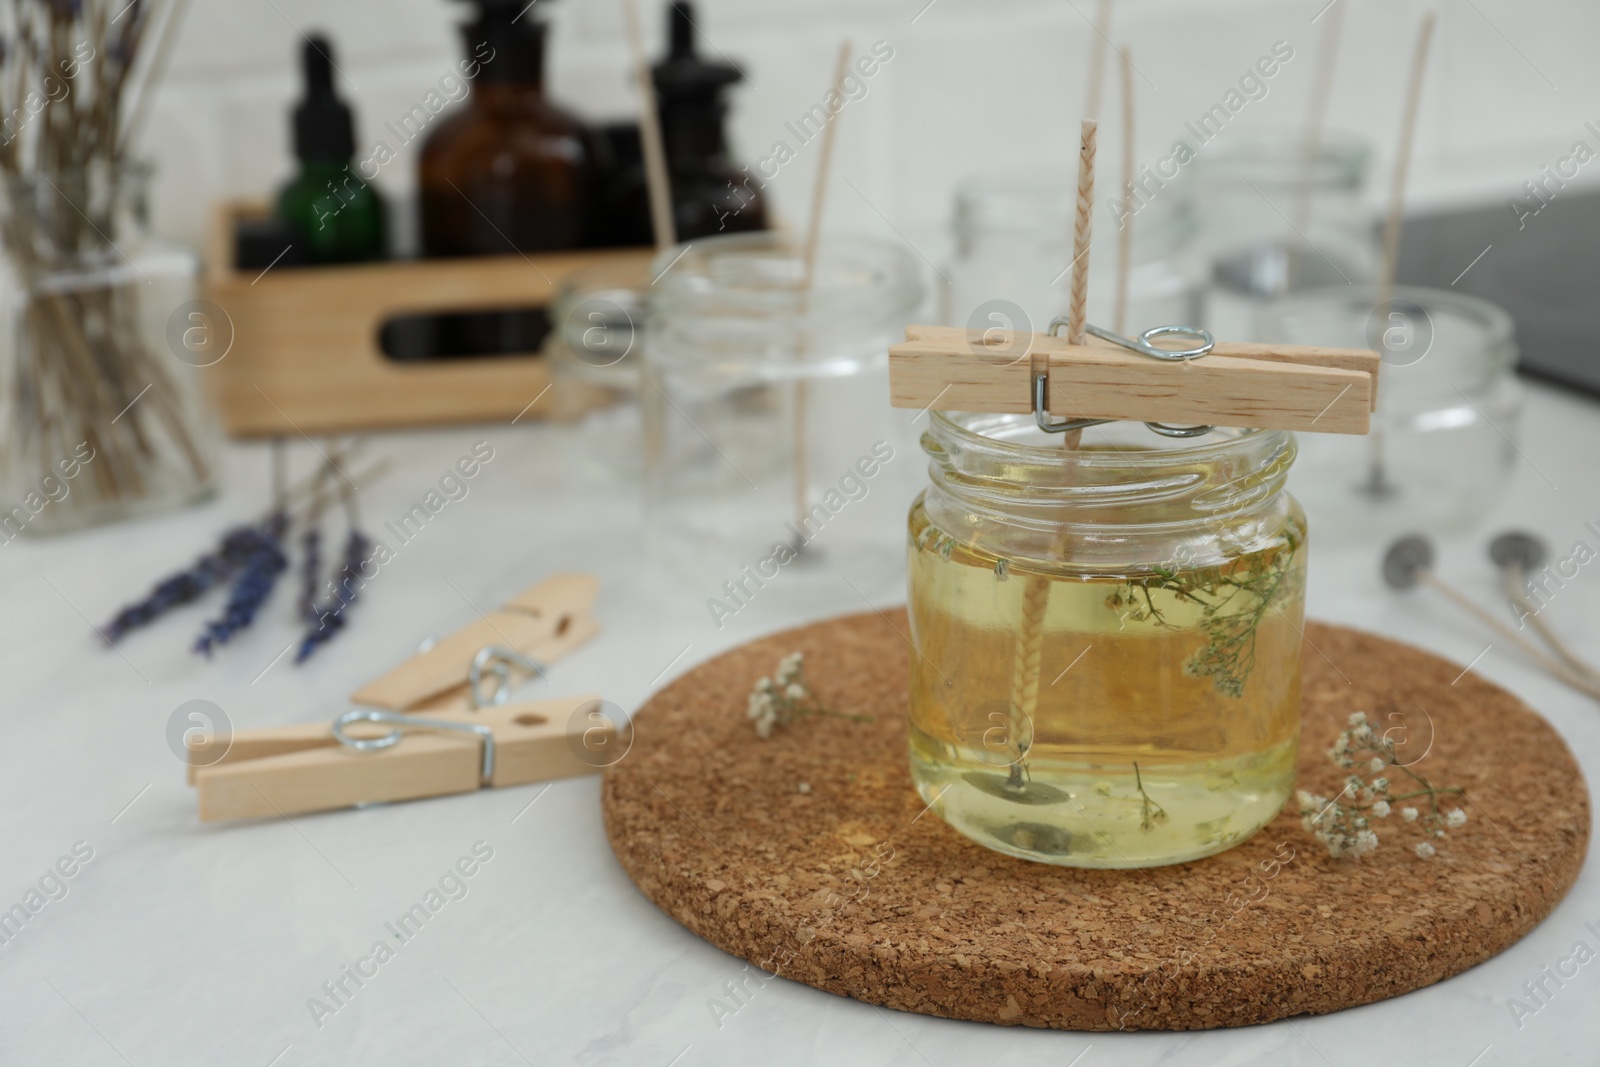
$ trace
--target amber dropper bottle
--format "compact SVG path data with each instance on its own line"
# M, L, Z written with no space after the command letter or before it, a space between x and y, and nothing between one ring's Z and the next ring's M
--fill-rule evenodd
M467 55L479 68L465 106L442 122L424 144L419 165L423 252L429 256L499 255L574 248L586 243L596 182L595 153L590 133L577 120L548 102L543 86L546 25L538 16L541 3L529 4L524 0L473 0L476 16L461 26Z

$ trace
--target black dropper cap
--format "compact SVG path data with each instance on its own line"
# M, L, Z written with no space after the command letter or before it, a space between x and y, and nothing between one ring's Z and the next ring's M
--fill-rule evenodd
M476 80L489 83L539 85L543 77L543 52L547 26L539 16L539 9L550 0L466 0L477 8L474 17L460 26L468 59L481 63Z
M711 62L704 59L696 51L696 33L692 5L685 0L676 0L670 6L668 21L670 45L668 55L653 67L653 78L662 104L708 102L715 99L724 88L743 80L742 72L732 64Z
M334 93L332 47L326 36L316 35L307 39L302 51L302 60L305 95L294 111L293 120L295 154L303 162L340 162L348 160L354 154L354 136L351 109Z

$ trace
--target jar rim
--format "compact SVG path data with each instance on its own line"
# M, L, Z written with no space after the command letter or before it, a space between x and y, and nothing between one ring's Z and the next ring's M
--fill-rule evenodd
M923 299L923 286L913 257L902 245L885 239L860 236L829 237L817 251L809 288L800 287L805 278L805 252L803 243L784 233L766 231L701 238L660 251L651 264L651 312L725 320L786 318L827 323L842 318L878 319L905 316Z
M1291 436L1288 431L1253 428L1217 427L1214 432L1222 436L1207 440L1211 435L1192 439L1195 443L1168 444L1160 449L1136 450L1111 449L1107 450L1086 449L1075 451L1072 456L1078 463L1102 469L1121 467L1145 470L1212 459L1240 451L1252 445L1265 445ZM1060 464L1064 449L1055 442L1040 445L1010 440L980 432L961 420L986 417L997 421L1014 420L1016 416L994 415L982 413L930 411L930 426L969 449L987 451L1030 463Z
M1305 181L1305 133L1303 129L1280 126L1256 130L1214 153L1201 155L1198 161L1200 176L1211 179L1237 171L1245 171L1253 181L1263 184ZM1315 185L1358 186L1364 177L1372 157L1372 145L1368 138L1358 133L1337 128L1325 128L1319 133L1312 169Z

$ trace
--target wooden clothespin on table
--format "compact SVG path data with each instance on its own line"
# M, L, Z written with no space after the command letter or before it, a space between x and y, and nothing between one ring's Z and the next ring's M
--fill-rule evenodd
M424 798L591 773L616 760L628 743L628 725L594 696L509 704L509 663L537 670L599 632L590 613L597 588L593 576L561 573L513 597L506 605L427 649L352 695L357 707L333 721L190 738L188 779L197 789L201 822L334 810L359 804ZM497 691L485 696L480 686L484 672L498 677Z
M1366 434L1375 403L1380 359L1375 351L1272 344L1215 342L1208 332L1191 327L1157 327L1136 338L1125 338L1090 325L1085 345L1073 345L1056 335L994 330L981 332L934 326L908 326L905 343L890 347L891 400L895 407L1003 413L1034 413L1042 428L1059 432L1115 420L1143 421L1169 436L1191 436L1212 425L1352 434ZM1153 342L1175 337L1192 343L1187 349L1165 348Z
M426 798L588 774L615 760L609 754L626 745L626 725L611 723L595 697L579 697L416 716L376 709L355 709L335 721L241 732L190 745L190 761L201 821L259 818L338 809L362 804Z
M436 642L391 671L360 688L351 696L354 704L407 712L459 710L472 706L471 693L476 689L486 668L501 679L496 703L504 703L510 663L539 674L544 666L594 637L600 628L591 615L598 587L593 575L560 573L515 595L502 606L451 635ZM502 653L508 650L533 666Z

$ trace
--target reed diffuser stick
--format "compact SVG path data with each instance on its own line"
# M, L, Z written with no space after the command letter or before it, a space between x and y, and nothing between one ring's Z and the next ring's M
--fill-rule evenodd
M634 0L621 0L640 99L640 127L652 228L658 250L669 248L677 243L671 188L652 74L644 48L639 20Z
M815 274L816 261L838 120L835 114L823 130L817 172L812 192L810 216L802 250L801 305L802 313L807 309ZM794 397L793 440L794 497L797 528L803 528L809 506L806 420L808 407L808 387L801 367L801 376L796 377ZM851 54L851 43L845 39L840 45L832 86L833 99L843 100L844 96L844 80L848 73ZM804 356L805 338L801 335L799 353Z
M1297 184L1294 212L1294 229L1298 235L1308 232L1311 213L1312 193L1316 178L1316 169L1336 65L1345 5L1335 4L1328 12L1320 40L1313 85L1305 122L1304 140ZM1306 250L1298 244L1291 244L1288 260L1287 287L1293 289Z
M1384 257L1378 303L1380 307L1391 300L1396 277L1405 193L1424 76L1436 19L1435 12L1429 11L1423 17L1416 41L1405 102L1392 182L1389 208L1384 230Z
M1037 711L1044 625L1051 585L1049 577L1042 574L1030 575L1024 589L1020 630L1013 670L1012 712L1022 720L1013 726L1013 734L1021 739L1032 735L1030 725ZM1094 197L1094 172L1098 124L1092 120L1083 120L1081 130L1072 271L1067 339L1070 344L1081 345L1086 341L1086 308ZM1074 478L1074 453L1080 443L1081 430L1063 434L1063 485L1070 485ZM1063 556L1068 545L1065 531L1057 536L1051 554L1052 559ZM1011 769L1011 786L1021 787L1023 750Z
M1429 11L1423 17L1415 45L1394 168L1389 207L1384 229L1384 256L1374 314L1382 314L1392 299L1397 270L1405 192L1424 75L1436 19L1435 12ZM1395 491L1387 476L1385 452L1385 437L1381 425L1375 424L1368 438L1368 476L1362 490L1374 498L1389 496Z
M1085 108L1084 113L1087 120L1098 120L1111 18L1111 0L1098 0L1093 27L1094 36L1092 40Z
M1135 132L1132 69L1129 47L1125 45L1119 49L1121 76L1122 120L1122 189L1126 204L1131 209L1124 211L1119 223L1117 264L1113 327L1118 334L1125 334L1127 330L1126 318L1132 267L1132 210L1135 175Z

